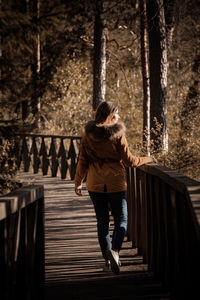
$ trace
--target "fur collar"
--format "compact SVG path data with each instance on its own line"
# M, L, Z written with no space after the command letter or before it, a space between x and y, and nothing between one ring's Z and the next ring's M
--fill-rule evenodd
M86 134L87 134L91 133L94 137L98 139L107 138L111 140L112 140L116 139L120 137L124 134L126 129L124 123L120 122L117 123L113 125L105 125L101 127L97 127L96 124L97 123L93 120L88 122L85 128Z

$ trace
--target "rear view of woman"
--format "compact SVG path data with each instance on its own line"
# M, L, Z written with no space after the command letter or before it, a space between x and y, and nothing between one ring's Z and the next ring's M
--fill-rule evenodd
M123 243L127 228L127 208L126 193L127 187L125 166L130 167L136 167L153 161L152 157L136 157L132 155L129 149L125 135L125 127L123 123L118 121L119 117L117 104L110 102L103 102L98 106L95 117L95 120L89 121L86 126L82 138L80 150L80 154L75 176L75 191L77 195L81 196L82 182L87 174L86 186L95 209L97 221L98 238L102 254L105 260L104 270L112 270L115 274L119 274L120 270L120 266L119 253ZM111 244L109 228L109 206L111 209L114 220L114 229L112 237L112 244Z

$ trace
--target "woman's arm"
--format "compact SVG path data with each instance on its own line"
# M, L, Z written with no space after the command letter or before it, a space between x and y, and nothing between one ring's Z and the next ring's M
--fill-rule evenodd
M119 141L118 146L118 150L120 153L121 158L124 163L127 167L138 167L138 166L152 162L153 162L153 158L148 156L144 157L139 157L133 156L129 149L127 141L125 135L122 135L122 136Z
M76 189L80 189L81 191L82 183L87 173L87 171L89 167L89 163L85 149L85 135L83 135L81 140L80 151L79 157L74 180L75 186L75 192L76 190ZM80 194L79 192L78 194Z

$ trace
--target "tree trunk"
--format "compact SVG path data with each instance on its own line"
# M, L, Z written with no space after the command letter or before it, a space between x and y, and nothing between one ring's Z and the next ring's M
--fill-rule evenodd
M106 85L106 22L103 15L103 0L96 0L96 11L94 27L94 49L93 72L93 109L96 110L97 106L103 101L105 101Z
M31 103L30 99L26 99L26 100L22 102L22 120L25 121L31 112L30 109L30 103ZM25 4L24 2L25 10L25 12L28 16L30 13L30 0L26 0Z
M141 40L140 38L141 48L141 64L142 68L143 86L143 143L145 148L148 155L150 154L150 90L149 75L148 54L148 41L147 24L146 5L146 1L144 0L140 0L140 32Z
M34 63L32 68L33 84L34 88L32 97L31 101L32 107L32 112L35 118L35 122L34 126L39 127L40 123L40 94L39 90L40 76L40 35L38 25L37 26L36 41L34 59ZM33 12L35 20L36 25L40 17L40 0L33 0Z
M161 148L164 153L168 151L168 143L167 120L167 107L166 103L167 89L167 71L168 67L167 54L167 44L165 22L164 8L163 4L163 0L149 0L147 3L148 31L149 39L149 57L150 79L150 95L151 99L150 108L150 127L157 130L157 135L155 132L151 132L151 138L154 140L155 150L157 150ZM155 118L157 121L160 127L159 131L155 123Z
M164 0L164 10L165 14L166 32L167 40L168 52L170 48L172 43L173 38L174 28L175 6L175 1L173 0Z
M0 34L0 61L2 58L2 37ZM2 0L0 0L0 13L2 10ZM2 70L0 67L0 81L2 78ZM0 97L1 95L1 90L0 92Z

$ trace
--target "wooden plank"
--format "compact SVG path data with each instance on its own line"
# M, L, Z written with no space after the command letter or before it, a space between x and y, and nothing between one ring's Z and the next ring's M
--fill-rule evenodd
M170 271L169 248L169 238L171 233L169 232L167 224L168 224L167 203L169 201L170 197L170 189L168 185L164 182L162 180L161 185L161 201L160 205L161 223L161 250L161 276L164 286L168 286L169 283Z
M29 141L25 136L23 139L21 154L22 152L22 159L24 166L24 171L27 172L29 171L31 159L30 156Z
M136 169L131 169L131 180L132 184L131 188L132 202L132 230L133 234L132 239L132 244L133 248L137 247L137 239L136 235L137 221L137 216L136 218L137 211L137 207L136 203L137 199L137 192L136 175Z
M127 202L128 216L127 233L127 237L130 242L132 239L132 208L131 191L131 184L132 186L131 177L131 170L130 168L126 168L127 185Z
M42 158L42 169L43 175L47 175L48 171L49 163L49 161L47 153L47 146L45 142L44 137L42 137L42 141L40 150L39 154Z
M148 266L150 266L150 261L151 257L150 253L151 247L151 216L150 211L151 213L150 195L150 190L151 192L150 186L151 178L149 174L146 174L146 206L147 212L146 210L147 224L147 228L146 226L147 234L147 247L146 245L147 252L147 256L146 258ZM150 270L150 267L149 268Z
M0 220L1 220L5 219L8 215L16 213L18 210L23 208L30 203L34 202L38 199L43 197L44 189L42 185L34 185L30 186L25 186L14 191L4 196L0 196Z
M141 196L142 194L141 203L141 229L142 243L142 247L143 259L144 263L147 263L148 259L147 248L147 195L146 178L147 174L143 172L141 174Z
M136 193L135 210L135 236L136 246L138 249L138 254L142 255L141 238L141 181L140 170L138 169L136 169Z
M153 250L154 256L153 254L154 260L154 273L157 279L158 278L161 276L161 263L162 265L161 256L161 222L160 207L160 203L162 200L160 196L161 195L160 188L161 187L160 185L161 183L158 177L154 176L153 179L154 194L153 201L153 208L152 206L153 212L153 221L154 227L153 225L154 235L153 241L154 247L153 245Z
M153 270L154 262L153 250L154 244L154 227L153 222L154 218L153 209L153 201L154 195L153 184L153 180L152 176L150 176L148 182L149 201L148 202L148 220L149 226L148 245L148 267L151 272Z
M73 180L75 175L76 165L78 157L76 152L74 143L73 139L71 139L70 144L69 150L68 153L68 157L70 160L70 172L71 180Z
M7 259L6 255L7 251L7 230L6 221L5 219L0 221L0 282L2 287L6 287L7 283ZM1 288L1 296L4 300L6 297L6 290L5 288Z
M30 151L30 155L31 153L33 157L33 169L34 173L38 173L39 168L40 164L40 161L38 148L37 144L38 142L36 141L36 137L33 137L32 142L32 146Z
M60 140L60 145L58 153L58 157L60 158L60 162L61 166L60 165L61 173L61 179L65 179L67 174L67 171L69 167L68 164L67 159L66 148L65 150L63 139Z
M37 203L37 222L36 227L35 238L36 246L35 244L36 249L35 258L35 282L36 288L35 295L35 299L42 300L44 300L44 295L45 275L45 208L44 197L42 197Z
M49 155L51 158L51 167L52 177L56 177L57 175L58 167L59 165L57 153L57 145L54 137L52 137L51 142L49 153Z

